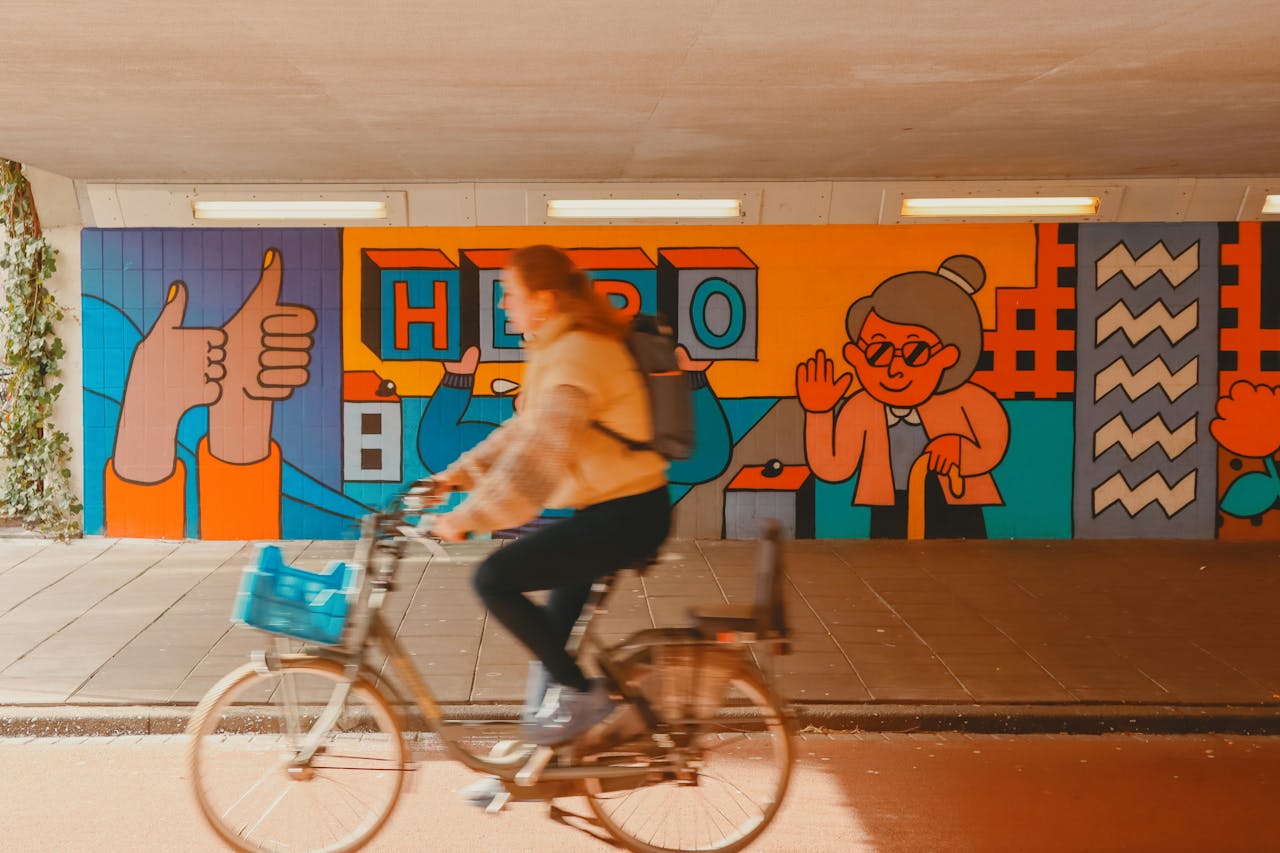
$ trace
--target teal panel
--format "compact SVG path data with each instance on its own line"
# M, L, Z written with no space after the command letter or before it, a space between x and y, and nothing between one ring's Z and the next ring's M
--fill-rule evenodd
M852 506L853 496L858 479L856 475L847 481L836 483L817 481L815 493L815 538L867 538L869 534L870 511L868 507Z
M768 412L778 402L778 398L758 398L736 399L722 398L720 401L730 427L732 442L736 445Z
M358 538L359 522L327 511L322 508L303 502L288 494L283 494L281 507L282 531L286 538L313 539L351 539Z
M401 397L402 437L402 474L405 486L425 476L428 472L422 461L418 448L419 432L424 410L430 397ZM352 487L357 484L344 482L344 492L355 497Z
M113 451L120 410L118 402L93 391L86 385L83 401L86 422L83 455L84 464L83 527L85 535L99 535L105 532L104 486L105 466Z
M200 440L208 434L208 406L197 406L187 411L178 423L176 457L183 462L186 469L185 492L185 531L189 538L200 538L199 473L196 458L196 451Z
M464 417L464 421L475 421L500 424L514 415L514 396L510 395L498 396L477 396L472 397Z
M1072 534L1071 509L1072 481L1072 461L1074 450L1074 403L1068 401L1015 400L1002 402L1010 421L1010 443L1004 459L993 473L1005 505L988 507L984 511L989 538L1070 538Z

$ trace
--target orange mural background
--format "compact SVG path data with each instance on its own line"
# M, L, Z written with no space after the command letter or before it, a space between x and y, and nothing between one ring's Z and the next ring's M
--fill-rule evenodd
M455 263L460 249L515 248L536 243L551 243L562 247L641 248L656 263L659 248L719 246L741 248L759 267L758 317L769 319L762 323L757 362L718 362L710 370L718 392L725 397L794 396L796 364L821 347L837 355L847 339L844 327L845 313L854 300L872 291L884 278L911 270L933 270L950 255L965 254L977 257L987 269L988 281L975 298L986 329L994 326L996 290L1035 287L1036 233L1034 225L1014 225L804 226L559 227L555 226L447 228L346 228L343 233L343 356L345 370L373 370L394 381L401 395L424 396L433 393L444 371L438 363L381 361L362 343L360 335L360 256L363 249L425 248L441 250ZM520 365L486 364L477 371L477 387L486 387L495 378L519 379Z

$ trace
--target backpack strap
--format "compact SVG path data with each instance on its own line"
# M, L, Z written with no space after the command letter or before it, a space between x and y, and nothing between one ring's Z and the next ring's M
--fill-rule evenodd
M592 421L591 426L621 443L631 450L635 451L654 450L654 445L650 442L640 442L629 438L617 432L598 421Z

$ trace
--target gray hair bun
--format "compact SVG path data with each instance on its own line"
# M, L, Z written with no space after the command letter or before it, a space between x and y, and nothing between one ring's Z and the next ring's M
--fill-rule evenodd
M977 293L982 287L986 279L985 269L979 260L971 256L965 255L955 255L944 260L937 270L938 274L950 280L970 295Z

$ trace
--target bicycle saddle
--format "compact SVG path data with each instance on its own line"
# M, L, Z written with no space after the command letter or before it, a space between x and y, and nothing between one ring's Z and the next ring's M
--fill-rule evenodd
M694 629L701 635L709 639L718 639L726 634L741 642L779 641L778 652L786 654L789 650L785 641L789 634L783 597L784 571L781 556L781 525L775 519L767 519L762 523L757 552L756 593L754 602L746 605L722 604L697 605L688 610Z

